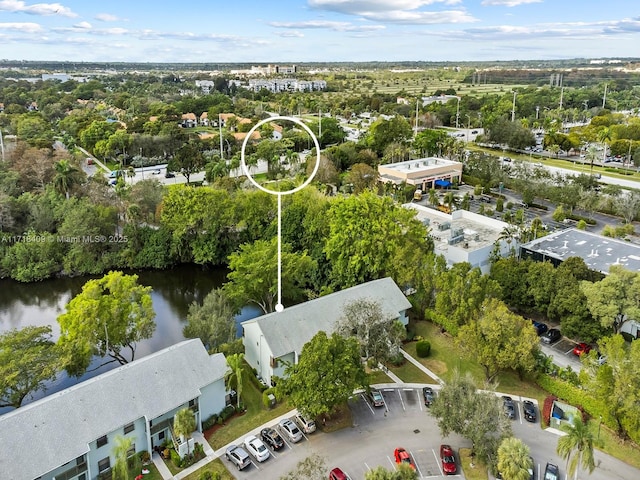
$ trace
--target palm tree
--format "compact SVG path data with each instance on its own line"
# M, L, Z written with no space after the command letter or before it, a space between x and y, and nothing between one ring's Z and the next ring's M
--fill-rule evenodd
M608 146L607 142L611 140L612 136L611 131L609 127L604 127L598 134L598 140L603 143L604 147L603 156L603 163L605 162L607 155L607 146Z
M234 386L237 394L237 408L240 409L240 402L242 391L242 375L244 367L244 354L242 353L230 355L226 358L227 364L230 369L225 376L225 383L229 386Z
M530 456L530 448L521 440L514 437L508 437L503 440L498 448L497 457L497 467L503 478L511 480L528 480L530 477L529 469L533 469L533 463Z
M54 188L61 193L65 193L66 199L69 199L69 192L73 187L74 185L79 184L81 180L80 175L80 171L69 163L69 160L63 159L54 164L55 175L53 179Z
M577 479L579 469L582 468L592 473L595 468L593 445L594 440L593 434L579 416L573 418L573 424L562 424L561 429L568 434L558 439L557 452L562 458L567 460L567 467L568 475Z
M115 439L115 445L112 452L115 459L115 463L112 469L112 480L128 480L128 461L129 453L133 444L134 438L130 437L117 436Z
M439 200L438 195L436 189L432 188L428 191L429 197L429 202L432 206L436 206L439 205Z
M193 412L188 408L185 407L176 413L174 419L173 430L175 434L184 437L187 443L187 452L190 453L189 448L189 440L196 427L195 417Z
M598 156L598 151L596 147L592 145L587 148L586 152L585 157L590 163L590 168L592 174L593 172L593 165Z

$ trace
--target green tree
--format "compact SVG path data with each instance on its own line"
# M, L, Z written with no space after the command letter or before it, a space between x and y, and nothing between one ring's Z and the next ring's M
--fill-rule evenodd
M336 323L336 331L345 336L355 338L359 343L362 357L374 360L378 363L385 363L396 357L400 352L401 343L407 337L404 325L395 318L391 318L385 315L379 302L365 298L360 298L344 304L342 317Z
M573 418L572 424L562 424L561 429L568 434L558 439L557 452L562 458L567 460L567 466L568 476L573 476L577 480L579 469L587 470L591 474L595 468L595 464L593 452L593 444L594 440L593 435L587 424L583 423L579 415Z
M360 347L355 338L346 338L337 333L333 333L329 338L324 331L319 331L309 342L304 345L297 365L288 365L285 371L288 378L278 384L289 394L293 403L301 412L315 419L321 415L330 416L337 406L344 404L357 388L363 388L369 384L360 355Z
M117 271L113 271L98 279L90 280L83 285L82 292L73 298L66 306L66 312L57 318L62 332L58 342L65 359L65 367L71 375L80 375L86 371L93 355L112 358L107 363L115 361L121 364L125 364L134 359L137 342L151 337L155 329L155 313L152 307L151 288L139 285L137 275L127 275ZM130 351L130 360L122 350L126 347Z
M432 250L432 245L427 239L427 231L425 226L415 218L415 212L397 205L388 197L380 197L370 191L359 195L339 198L333 202L328 212L329 224L329 232L323 249L331 265L331 277L336 287L348 287L375 279L390 276L400 285L405 285L408 279L413 277L416 264L422 256Z
M379 466L370 470L365 473L365 480L414 480L418 478L418 473L410 465L403 463L396 466L396 469L391 471Z
M429 315L435 323L439 324L447 331L453 335L457 335L460 327L469 323L477 317L485 299L495 297L500 294L500 289L497 283L489 277L482 274L479 268L472 268L468 262L455 263L451 268L439 274L435 280L436 287L435 302L435 308Z
M501 370L512 369L520 373L533 371L535 364L535 353L539 347L539 341L535 330L529 321L511 312L502 301L495 299L488 299L483 302L479 319L460 328L457 340L458 346L469 356L482 366L487 380L492 381Z
M69 192L82 181L82 174L78 169L71 165L69 161L64 159L54 163L54 168L55 174L53 180L54 188L59 192L65 195L66 198L69 199Z
M229 343L234 340L236 336L235 312L223 289L213 289L205 298L202 305L195 302L190 305L187 317L187 323L183 330L183 335L187 338L200 338L207 349L217 351L222 344Z
M410 125L406 119L400 115L396 115L388 120L382 119L376 120L370 127L366 139L366 143L370 148L376 152L379 157L383 156L386 147L393 142L402 143L410 139L412 135L412 130Z
M188 185L191 175L199 171L204 167L205 161L198 142L193 141L184 144L178 149L173 157L168 163L167 168L170 171L176 171L181 173L186 179Z
M184 438L187 443L187 453L190 454L189 444L189 440L196 427L196 423L195 416L192 410L186 407L180 410L175 414L173 426L173 430L175 434Z
M514 437L507 437L502 442L498 448L497 457L497 468L503 478L511 480L530 480L530 473L533 469L533 463L530 456L530 448L521 440Z
M366 190L374 188L377 183L378 178L378 174L376 170L368 165L361 163L359 163L352 166L350 171L345 177L344 183L348 185L353 185L353 193L358 194Z
M135 437L126 437L118 435L114 440L115 444L112 452L116 462L112 468L112 480L129 480L129 475L128 460L131 448L134 444Z
M504 413L501 400L489 390L490 386L486 385L484 391L478 391L471 375L461 376L459 372L455 370L450 380L443 387L430 408L431 413L437 421L442 436L446 437L451 433L456 433L472 441L472 453L481 460L486 462L491 458L496 458L497 450L503 438L512 436L511 429L511 422Z
M244 356L243 352L227 356L226 359L229 369L225 375L225 385L236 390L237 396L237 409L240 410L240 405L243 386Z
M19 330L15 329L0 333L0 407L10 407L19 408L26 397L32 393L46 389L46 383L55 379L57 372L61 368L60 359L55 344L51 339L51 328L47 326L28 326Z
M230 255L228 281L223 288L230 298L238 308L249 303L257 304L266 314L274 311L278 297L278 277L277 238L270 241L259 240L251 244L243 244L238 251ZM281 250L281 278L282 298L292 301L299 301L304 298L306 289L311 275L316 267L316 263L305 253L293 253L287 244L283 244Z
M621 266L614 265L610 268L609 275L597 282L584 281L580 283L580 288L587 300L587 306L592 316L600 321L601 325L605 328L611 328L615 334L619 331L626 318L640 318L640 276L635 272L627 270Z

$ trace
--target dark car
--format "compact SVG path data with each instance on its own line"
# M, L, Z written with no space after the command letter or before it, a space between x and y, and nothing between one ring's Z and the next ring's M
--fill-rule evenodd
M375 407L383 407L385 404L384 399L381 392L379 390L371 388L368 394L368 396L372 405Z
M559 340L562 336L559 330L554 328L552 328L547 331L541 338L542 342L547 343L545 344L550 344L554 343Z
M536 422L537 418L536 410L535 406L533 402L529 400L524 400L523 403L523 409L525 421L526 420L530 422Z
M444 475L457 474L457 468L455 460L455 456L452 448L448 445L440 445L440 456Z
M434 400L435 400L435 393L431 387L423 387L423 391L424 405L428 407L432 405Z
M175 174L171 172L166 171L168 172L165 173L165 178L174 178L175 176Z
M478 134L478 130L473 130L472 129L471 134Z
M532 324L536 331L539 337L548 331L548 326L544 323L532 320Z
M503 405L504 411L508 418L513 420L514 418L515 420L515 405L511 397L507 396L502 396L503 401Z
M271 449L277 451L284 447L284 442L281 436L272 428L263 428L260 433L260 437L264 443L270 447Z
M543 480L559 480L559 469L557 465L549 463L547 463L546 466L544 474Z

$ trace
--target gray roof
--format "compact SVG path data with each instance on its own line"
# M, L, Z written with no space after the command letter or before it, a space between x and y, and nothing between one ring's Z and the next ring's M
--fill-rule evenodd
M4 440L0 446L0 477L11 480L36 478L88 452L88 444L100 437L143 417L153 419L199 396L201 388L222 378L227 370L224 354L209 355L199 339L182 342L95 377L0 416L0 431Z
M573 228L553 233L522 245L521 249L533 252L562 261L572 257L580 257L590 269L607 274L612 265L619 265L628 270L638 272L640 271L640 246L620 240L606 237L589 232Z
M391 278L383 278L353 287L297 305L287 308L282 312L272 313L244 322L243 325L254 322L258 324L272 353L274 358L293 352L300 352L303 346L320 330L331 334L334 330L336 321L342 317L344 305L358 299L367 298L378 301L384 313L391 318L396 318L403 311L411 307L410 303L402 292Z

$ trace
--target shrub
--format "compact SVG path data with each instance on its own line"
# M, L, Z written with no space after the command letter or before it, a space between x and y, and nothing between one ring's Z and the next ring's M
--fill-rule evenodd
M390 364L396 367L402 366L405 362L406 360L404 356L399 352L398 353L394 355L390 358Z
M274 395L274 398L276 395L275 388L272 387L267 389L262 393L262 401L265 408L268 409L272 408L271 401L269 398L269 395Z
M207 430L213 427L218 421L218 415L214 414L209 417L203 422L203 430Z
M545 398L542 411L541 413L542 417L542 421L548 426L550 422L550 419L553 403L557 398L556 396L550 395Z
M422 340L417 342L416 347L416 353L419 358L425 358L429 356L431 347L430 342L427 340Z
M208 471L204 471L198 476L199 480L213 480L213 477L212 472Z
M182 464L182 461L178 453L173 449L171 449L170 452L170 457L172 462L176 467L180 468Z
M144 464L145 464L151 461L151 457L148 451L147 450L143 450L143 451L138 452L138 454L140 461Z

